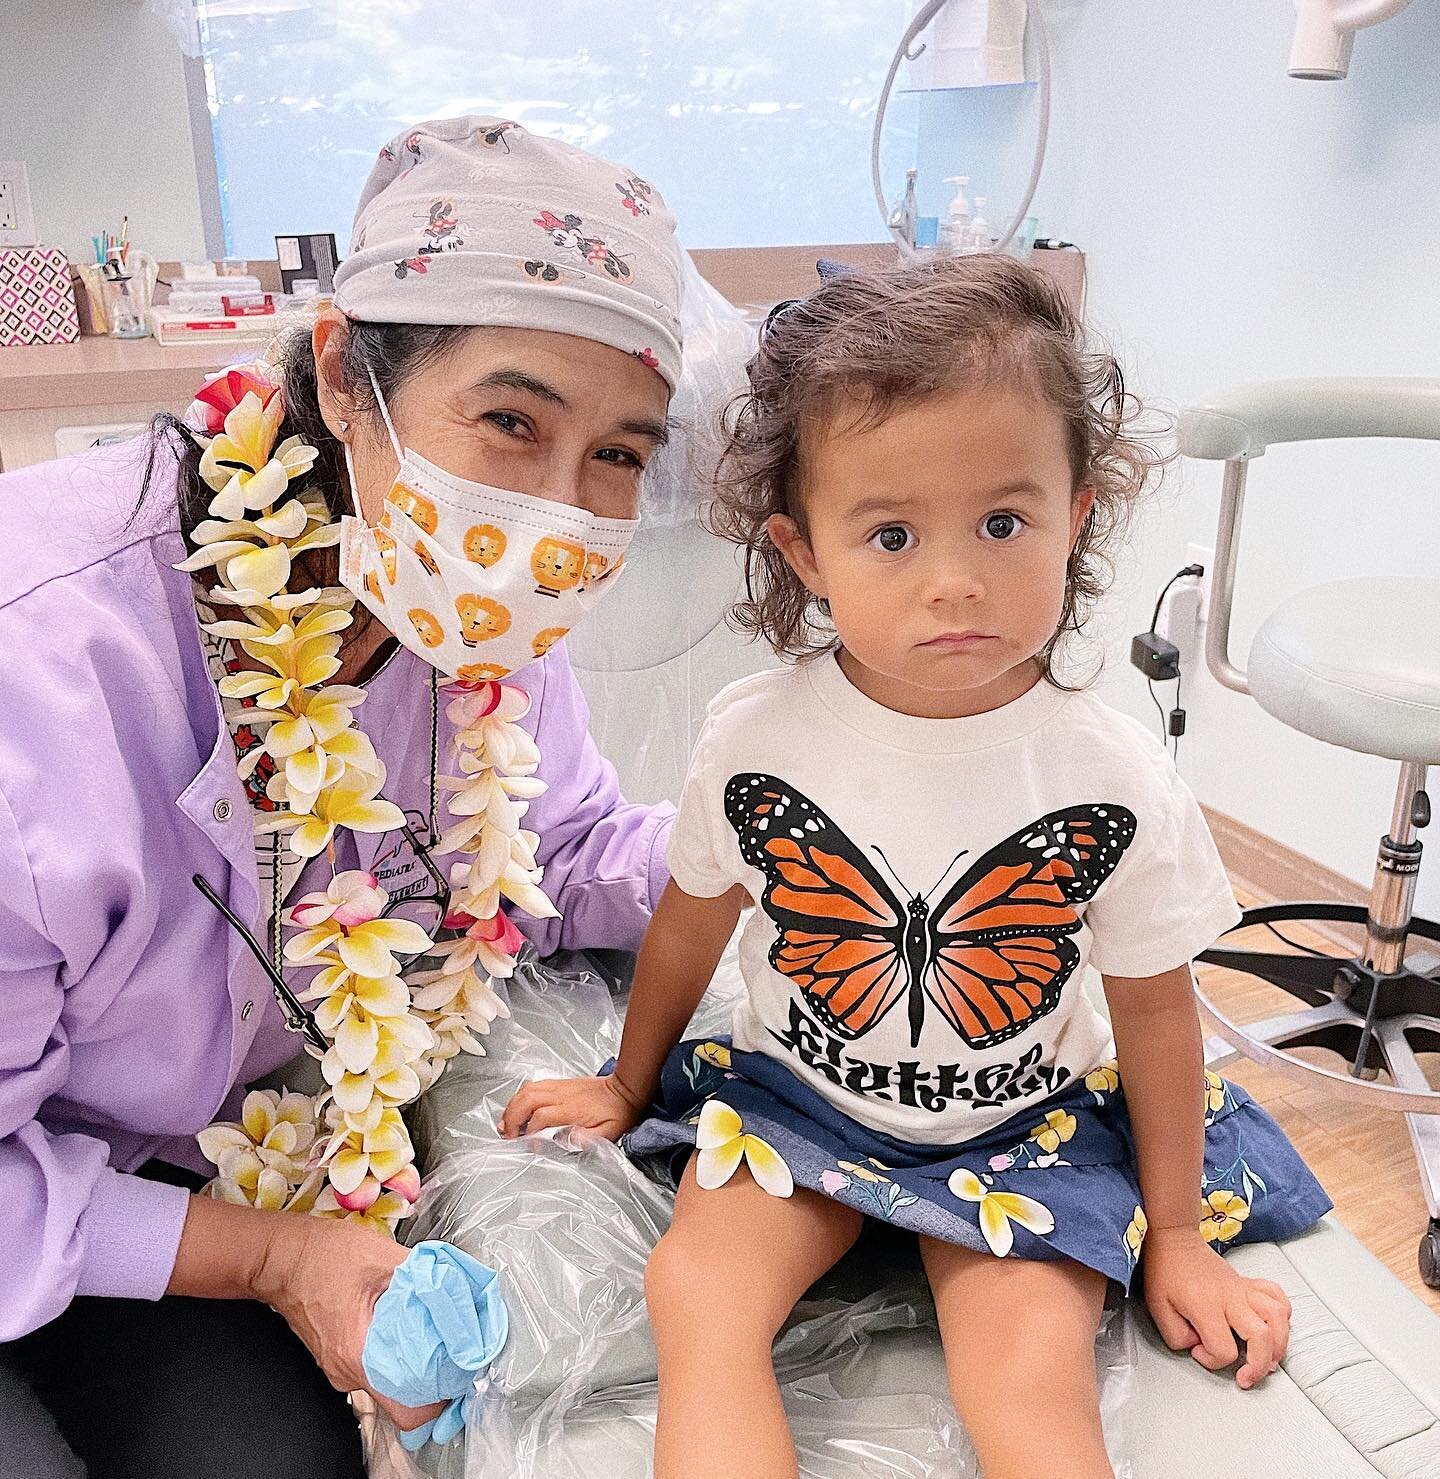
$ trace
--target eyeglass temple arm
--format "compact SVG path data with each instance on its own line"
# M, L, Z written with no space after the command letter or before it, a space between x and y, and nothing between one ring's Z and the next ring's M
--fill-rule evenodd
M448 900L451 892L449 884L432 861L430 855L430 849L422 846L410 825L406 822L402 825L401 830L421 864L434 882L440 895Z
M322 1054L328 1051L330 1045L318 1027L313 1016L293 994L253 934L222 900L204 877L197 873L192 878L194 885L222 915L246 944L265 972L285 1013L287 1030L301 1033L309 1044Z

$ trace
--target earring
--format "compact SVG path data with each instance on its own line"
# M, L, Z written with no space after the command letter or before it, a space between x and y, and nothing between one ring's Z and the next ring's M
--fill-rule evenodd
M337 419L337 426L340 432L343 433L348 431L350 424L349 420L341 419Z

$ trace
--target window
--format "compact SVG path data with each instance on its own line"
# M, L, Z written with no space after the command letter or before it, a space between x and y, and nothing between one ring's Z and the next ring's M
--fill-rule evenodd
M881 240L885 233L869 185L869 141L875 101L890 56L911 12L910 0L469 0L195 0L213 128L227 250L245 257L273 256L275 234L334 230L344 252L353 206L380 143L412 122L467 112L495 114L608 155L659 184L679 219L682 239L690 248ZM899 178L915 152L909 110L895 108L887 131L888 178Z

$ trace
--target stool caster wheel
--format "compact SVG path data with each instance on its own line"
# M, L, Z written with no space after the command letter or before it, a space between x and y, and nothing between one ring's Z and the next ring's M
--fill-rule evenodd
M1432 1219L1429 1226L1420 1243L1418 1253L1419 1269L1423 1282L1432 1289L1440 1289L1440 1220Z

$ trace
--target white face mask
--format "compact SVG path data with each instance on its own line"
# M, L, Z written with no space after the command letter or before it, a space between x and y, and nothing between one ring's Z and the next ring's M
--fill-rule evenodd
M361 517L349 445L344 452L357 514L341 518L340 581L404 645L447 676L477 681L505 677L536 660L576 625L612 585L639 520L601 519L579 508L460 479L400 445L377 385L374 390L400 465L378 526L368 526Z

